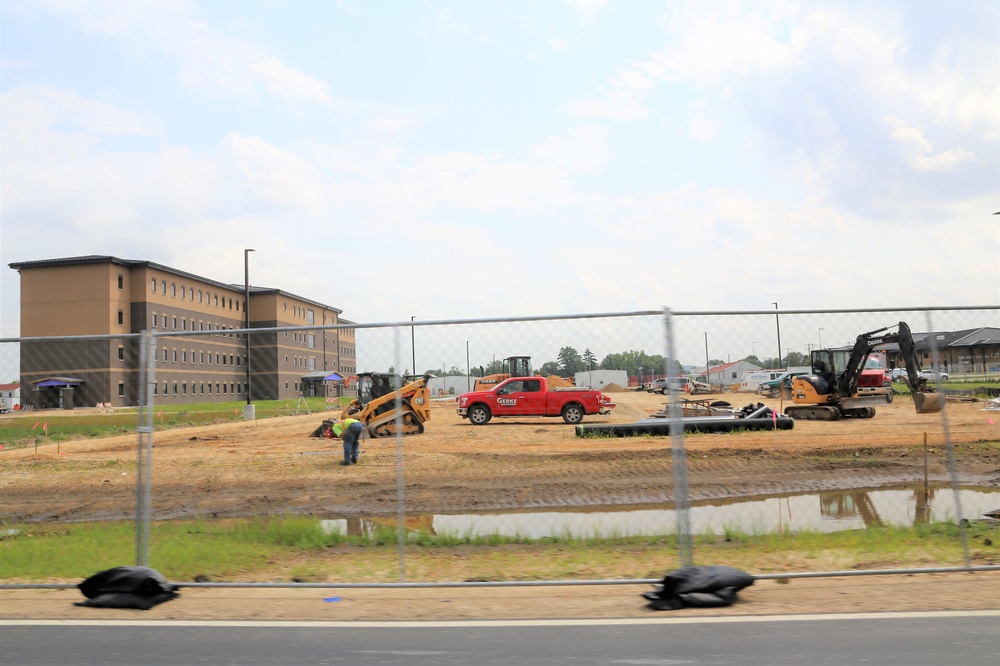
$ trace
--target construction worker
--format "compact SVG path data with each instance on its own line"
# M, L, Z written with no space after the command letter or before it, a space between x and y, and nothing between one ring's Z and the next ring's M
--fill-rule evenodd
M327 437L332 438L340 438L343 440L344 460L339 464L344 465L356 464L358 462L359 450L359 438L363 430L363 425L361 421L351 418L347 418L342 421L335 421L327 431Z

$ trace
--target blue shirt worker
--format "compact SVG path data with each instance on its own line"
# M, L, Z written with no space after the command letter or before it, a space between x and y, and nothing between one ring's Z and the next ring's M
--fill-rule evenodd
M340 438L343 440L344 460L339 464L344 465L356 464L358 462L359 450L359 439L364 427L361 421L351 418L347 418L342 421L335 421L327 432L327 436L331 438Z

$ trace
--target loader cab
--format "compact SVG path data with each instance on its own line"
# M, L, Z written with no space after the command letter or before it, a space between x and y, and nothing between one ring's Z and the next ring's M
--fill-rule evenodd
M521 377L532 376L530 356L512 356L503 360L503 373L511 377Z
M373 400L393 392L396 387L402 386L400 375L393 373L360 373L358 377L357 394L357 399L359 404L362 408L366 406Z

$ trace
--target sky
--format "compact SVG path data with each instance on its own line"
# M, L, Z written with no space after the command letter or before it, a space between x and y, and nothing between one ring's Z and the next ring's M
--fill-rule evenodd
M348 0L3 0L0 11L0 336L19 335L19 279L8 263L93 254L152 261L220 281L243 284L244 248L251 248L251 282L333 305L355 323L650 310L720 310L853 308L1000 304L1000 201L1000 7L995 0L819 0L812 2L545 0L522 1Z

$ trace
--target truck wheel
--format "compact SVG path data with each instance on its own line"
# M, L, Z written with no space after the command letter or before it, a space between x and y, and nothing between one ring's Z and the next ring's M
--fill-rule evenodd
M569 404L564 407L562 411L562 417L565 423L570 424L578 424L583 420L584 414L583 408L578 404Z
M492 415L488 407L481 405L476 405L469 409L468 416L470 423L474 425L485 425L491 420Z

